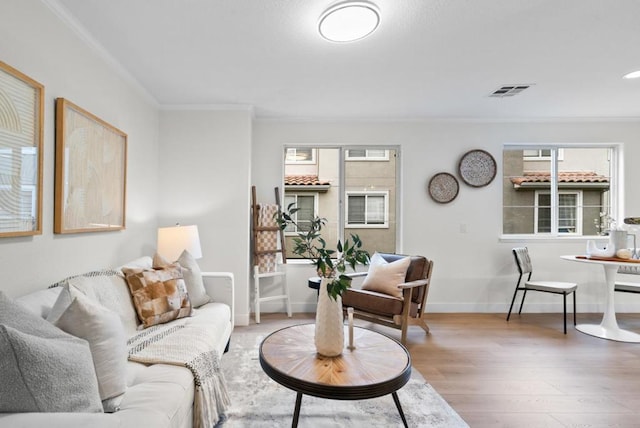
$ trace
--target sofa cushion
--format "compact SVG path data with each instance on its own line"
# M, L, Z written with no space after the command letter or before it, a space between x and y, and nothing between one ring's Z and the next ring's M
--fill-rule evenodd
M86 341L68 334L9 299L0 290L0 377L2 381L0 385L0 412L102 412L97 380L89 347Z
M411 261L410 257L404 257L390 263L385 260L377 251L372 257L368 273L363 282L362 289L384 293L394 297L402 298L402 291L398 287L399 284L404 283L409 265Z
M127 391L121 404L120 410L113 415L126 422L126 427L177 427L193 426L193 406L195 387L191 371L185 367L163 364L146 365L134 362L128 362L128 368L129 378Z
M76 296L54 324L68 333L86 340L89 344L98 382L99 390L105 412L115 412L118 407L126 388L126 375L127 353L125 331L118 314L96 303L80 292Z
M40 317L45 318L49 315L52 307L56 301L61 290L61 287L56 287L36 291L16 298L15 301L20 304L31 312Z
M168 322L175 319L190 316L192 308L179 264L172 264L161 268L155 269L122 268L129 287L138 316L143 323L145 327Z
M401 315L403 308L403 299L383 293L367 290L351 289L347 289L343 294L342 298L343 302L343 307L352 307L357 310L361 310L379 315L388 316Z

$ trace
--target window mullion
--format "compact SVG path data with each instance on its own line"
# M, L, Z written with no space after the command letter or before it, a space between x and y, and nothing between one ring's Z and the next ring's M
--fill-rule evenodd
M551 148L551 169L550 174L551 178L550 187L551 216L551 234L557 237L558 233L559 202L558 189L558 148Z
M347 223L345 204L346 206L347 197L345 171L345 161L348 148L341 147L339 151L339 187L340 189L338 205L338 239L342 242L344 242L345 232L345 226Z

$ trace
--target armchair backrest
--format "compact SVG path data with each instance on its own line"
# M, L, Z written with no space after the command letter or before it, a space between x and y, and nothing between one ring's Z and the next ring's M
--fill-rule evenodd
M409 256L412 258L405 277L405 282L407 282L424 279L430 279L433 262L428 260L423 256ZM423 305L429 288L429 283L425 287L418 287L413 290L412 297L412 301L420 305ZM379 253L383 258L386 261L390 263L408 256L404 255L386 253Z

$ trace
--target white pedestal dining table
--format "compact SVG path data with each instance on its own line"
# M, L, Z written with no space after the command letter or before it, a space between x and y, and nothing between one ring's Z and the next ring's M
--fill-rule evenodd
M580 324L576 325L576 329L581 332L589 335L610 340L623 342L640 343L640 334L621 329L618 325L616 317L614 294L616 273L620 266L639 266L638 261L633 261L614 258L604 258L570 255L560 256L564 260L594 265L599 265L603 266L605 275L606 297L602 320L600 324Z

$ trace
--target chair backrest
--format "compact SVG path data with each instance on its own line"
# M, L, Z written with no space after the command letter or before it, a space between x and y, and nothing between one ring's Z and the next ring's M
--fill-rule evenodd
M405 277L405 282L407 282L424 279L430 279L433 263L422 256L409 256L412 258ZM413 290L411 301L423 305L428 291L429 283L425 287L418 287ZM408 256L405 255L394 254L386 253L380 253L384 260L390 263Z
M512 250L518 270L520 275L527 274L532 274L532 264L529 255L527 247L519 247Z

